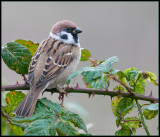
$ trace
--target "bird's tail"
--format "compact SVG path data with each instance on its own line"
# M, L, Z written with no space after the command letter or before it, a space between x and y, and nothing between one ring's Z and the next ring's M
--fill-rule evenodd
M26 96L22 101L16 108L13 112L14 113L18 116L21 117L28 117L32 116L33 113L36 105L36 103L38 99L39 95L41 92L41 90L32 91L30 90Z

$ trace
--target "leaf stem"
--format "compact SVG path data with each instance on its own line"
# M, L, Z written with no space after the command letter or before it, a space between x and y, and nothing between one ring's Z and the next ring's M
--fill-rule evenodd
M150 135L150 134L145 122L143 116L140 104L139 104L137 99L136 98L136 102L138 109L139 113L141 117L142 123L146 132L149 137Z

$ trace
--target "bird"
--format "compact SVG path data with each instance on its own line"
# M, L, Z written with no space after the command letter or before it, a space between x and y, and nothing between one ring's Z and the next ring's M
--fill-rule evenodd
M41 42L37 50L33 56L31 61L29 65L28 74L28 82L30 86L29 92L28 93L18 106L17 106L13 112L16 116L21 117L30 117L33 115L37 101L41 92L43 92L47 87L47 89L56 88L59 92L59 99L62 94L66 94L64 88L66 84L67 77L74 72L80 60L81 55L81 51L80 44L78 36L79 33L82 33L82 31L73 21L67 20L62 20L53 25L50 32L48 37Z

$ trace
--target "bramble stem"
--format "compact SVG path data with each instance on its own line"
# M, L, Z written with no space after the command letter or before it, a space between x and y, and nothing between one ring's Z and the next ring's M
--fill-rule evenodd
M159 99L155 97L151 96L147 96L138 94L132 94L128 92L111 91L104 89L98 89L84 88L80 88L78 85L77 87L71 88L68 87L64 90L68 93L84 93L88 94L103 95L107 95L112 97L120 95L123 97L126 97L134 99L149 101L154 103L155 102L159 102ZM27 84L14 84L16 85L12 85L2 86L2 91L6 91L19 90L29 90L29 85ZM59 91L58 90L54 88L55 89L45 89L45 92L50 92L54 91L55 93L59 93Z
M136 98L136 102L140 116L141 116L141 120L144 128L148 136L150 136L150 134L145 122L143 116L140 104L139 104L137 99Z

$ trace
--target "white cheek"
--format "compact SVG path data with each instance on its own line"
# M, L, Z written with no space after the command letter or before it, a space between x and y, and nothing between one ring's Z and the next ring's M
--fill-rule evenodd
M55 35L51 32L50 31L49 37L51 37L55 39L59 40L67 44L72 44L77 46L80 47L79 39L78 38L78 43L75 43L75 42L72 35L70 34L72 33L68 33L63 31L61 32L56 35ZM59 36L63 34L65 34L69 37L68 38L67 40L61 38L61 37Z

